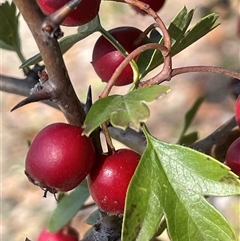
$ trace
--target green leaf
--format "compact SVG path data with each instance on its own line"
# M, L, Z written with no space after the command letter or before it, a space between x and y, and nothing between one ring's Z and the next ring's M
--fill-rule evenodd
M204 196L227 196L240 194L240 182L236 175L230 172L229 168L209 156L189 148L175 144L169 144L158 140L152 136L144 128L144 132L147 140L147 147L143 154L134 176L129 186L126 204L123 224L122 237L122 241L131 240L144 241L149 240L153 237L164 214L167 222L168 232L172 241L237 241L235 234L229 224L219 212L208 203Z
M172 50L172 54L175 55L183 50L201 38L214 29L220 24L215 22L217 21L218 15L214 13L213 13L206 16L200 20L190 29L184 34L184 36L179 42Z
M170 89L169 87L161 85L157 85L144 88L134 90L123 96L119 95L115 95L100 99L93 104L88 113L84 123L85 128L83 133L86 135L90 135L92 131L93 131L98 127L105 121L110 120L111 124L116 127L123 129L125 129L129 126L136 129L139 129L140 123L145 121L149 118L150 112L145 102L151 102L158 98L162 95L167 93Z
M187 112L185 115L185 117L183 129L179 138L178 143L179 144L185 144L183 140L182 139L184 135L185 135L193 120L194 119L197 112L202 104L204 100L204 98L203 97L199 97L192 106Z
M198 132L194 132L196 131L189 133L182 136L179 142L176 142L181 145L189 146L198 140Z
M99 210L95 210L95 212L94 210L86 220L86 223L90 225L94 225L96 222L100 217Z
M87 37L93 33L100 30L100 23L99 18L98 16L93 19L93 20L86 24L78 27L78 32L75 34L70 35L65 37L59 41L60 48L62 53L63 54L69 50L72 46L81 40ZM38 53L24 62L20 67L21 68L39 63L42 59L40 53Z
M70 194L63 197L61 199L53 213L51 217L50 222L48 227L51 232L55 232L61 228L71 220L76 214L89 196L89 192L87 187L80 185L74 190L73 190Z
M15 50L12 46L7 44L1 40L0 41L0 48L11 51L15 51Z
M16 7L14 3L9 4L9 3L10 2L6 1L0 5L0 14L1 18L0 29L0 47L4 49L18 52L21 49L19 36L18 32L18 28L19 14L17 14Z

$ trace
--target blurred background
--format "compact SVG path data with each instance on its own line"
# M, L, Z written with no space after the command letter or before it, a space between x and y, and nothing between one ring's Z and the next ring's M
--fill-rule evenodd
M0 92L1 110L1 213L1 234L2 240L24 241L26 237L34 241L39 233L47 224L51 214L56 205L55 198L49 194L47 199L42 197L43 193L40 189L30 183L24 174L24 162L28 147L27 141L32 139L40 130L51 123L65 121L64 116L58 111L46 105L39 103L34 103L12 112L9 110L24 98L13 94ZM191 129L199 131L199 137L202 138L209 134L234 115L235 101L229 89L230 78L221 75L198 73L178 75L167 84L171 86L172 91L161 99L150 105L151 110L151 116L147 123L153 135L162 140L170 142L177 142L183 123L185 113L199 96L204 96L205 100L198 113ZM195 9L193 24L208 12L218 13L220 25L208 35L173 58L173 67L193 65L209 65L227 68L234 70L239 70L240 44L239 46L240 32L237 25L240 8L239 0L226 1L220 0L213 1L203 0L196 1L186 0L166 0L165 6L158 12L167 26L185 4L188 10ZM68 71L77 94L81 100L85 101L88 86L92 84L93 98L95 102L105 85L100 82L91 65L91 57L94 44L100 34L95 33L75 45L64 56ZM134 26L143 30L149 26L154 21L149 17L144 17L138 14L125 4L109 2L101 3L100 17L103 27L109 29L120 26ZM231 223L236 232L240 233L240 204L239 197L233 198L218 198L213 201L217 207ZM2 74L19 78L23 78L23 74L19 67L21 63L15 53L0 49L1 65L0 70ZM26 59L38 53L38 49L24 20L21 16L20 32L22 39L22 48ZM82 234L90 227L83 222L96 207L80 213L73 219L73 226ZM61 27L66 35L77 32L76 28ZM114 88L115 93L125 93L128 87ZM116 142L116 147L121 147L121 144ZM157 71L153 71L152 76ZM1 0L0 3L6 2Z

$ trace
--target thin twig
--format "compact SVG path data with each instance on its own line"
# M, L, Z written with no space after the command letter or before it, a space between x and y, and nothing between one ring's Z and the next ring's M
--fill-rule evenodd
M211 66L189 66L185 67L182 67L176 68L172 70L171 77L173 77L177 75L193 72L205 72L212 73L221 74L235 78L240 80L240 73L238 72L229 70L224 68Z
M240 137L240 130L238 129L236 133L232 131L234 130L234 129L237 125L236 120L234 115L233 117L217 129L212 133L203 139L198 141L190 146L192 148L199 151L212 156L216 158L216 154L213 152L220 147L226 146L223 151L222 156L224 156L228 147L234 139L236 139L239 135Z

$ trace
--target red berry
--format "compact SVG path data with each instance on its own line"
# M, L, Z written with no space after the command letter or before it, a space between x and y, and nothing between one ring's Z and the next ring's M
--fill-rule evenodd
M239 96L236 101L235 110L235 116L237 123L240 129L240 96Z
M125 199L128 186L138 164L140 159L140 155L135 152L131 150L125 149L120 149L111 155L103 154L98 157L95 165L87 179L91 195L93 199L96 203L99 208L104 211L110 214L120 214L124 212Z
M82 136L82 128L64 123L56 123L48 126L41 130L35 138L32 143L27 154L25 165L25 172L31 182L53 193L60 191L68 191L80 184L90 171L95 161L95 151L91 139L85 136Z
M225 164L229 167L230 167L233 172L239 176L240 176L240 137L239 137L232 143L228 149L225 159Z
M124 59L124 57L121 52L116 49L104 36L100 36L100 37L95 44L93 51L92 58L92 63L95 70L97 74L104 82L108 82L114 72ZM110 30L109 32L125 49L129 54L140 45L133 42L141 35L142 31L136 28L132 27L120 27ZM129 63L120 75L115 83L116 86L121 86L126 85L132 83L133 79L133 72L131 67Z
M78 241L78 234L75 229L74 229L71 227L66 227L56 232L50 233L46 228L42 230L37 239L37 241Z
M87 23L93 19L95 18L99 11L101 0L82 0L79 4L77 8L68 15L62 23L62 25L69 26L79 26ZM70 0L57 0L59 1L53 0L37 0L37 2L44 14L48 15L54 12L60 8Z
M156 12L158 12L163 6L165 2L165 0L140 0L143 2L147 4ZM144 15L148 14L146 12L142 10L135 6L132 7L139 13Z

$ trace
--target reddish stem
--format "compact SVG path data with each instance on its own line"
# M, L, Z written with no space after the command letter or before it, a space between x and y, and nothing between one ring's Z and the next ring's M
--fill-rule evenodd
M209 72L219 74L223 74L230 77L235 78L240 80L240 73L238 72L229 70L224 68L211 66L186 66L188 67L183 67L177 68L172 70L171 75L171 77L173 77L177 75L192 72Z
M143 2L136 0L119 0L119 2L125 2L132 5L137 7L146 12L151 16L152 16L154 20L155 20L162 32L164 40L164 44L169 50L170 52L171 48L171 38L165 25L161 18L158 15L149 5Z

